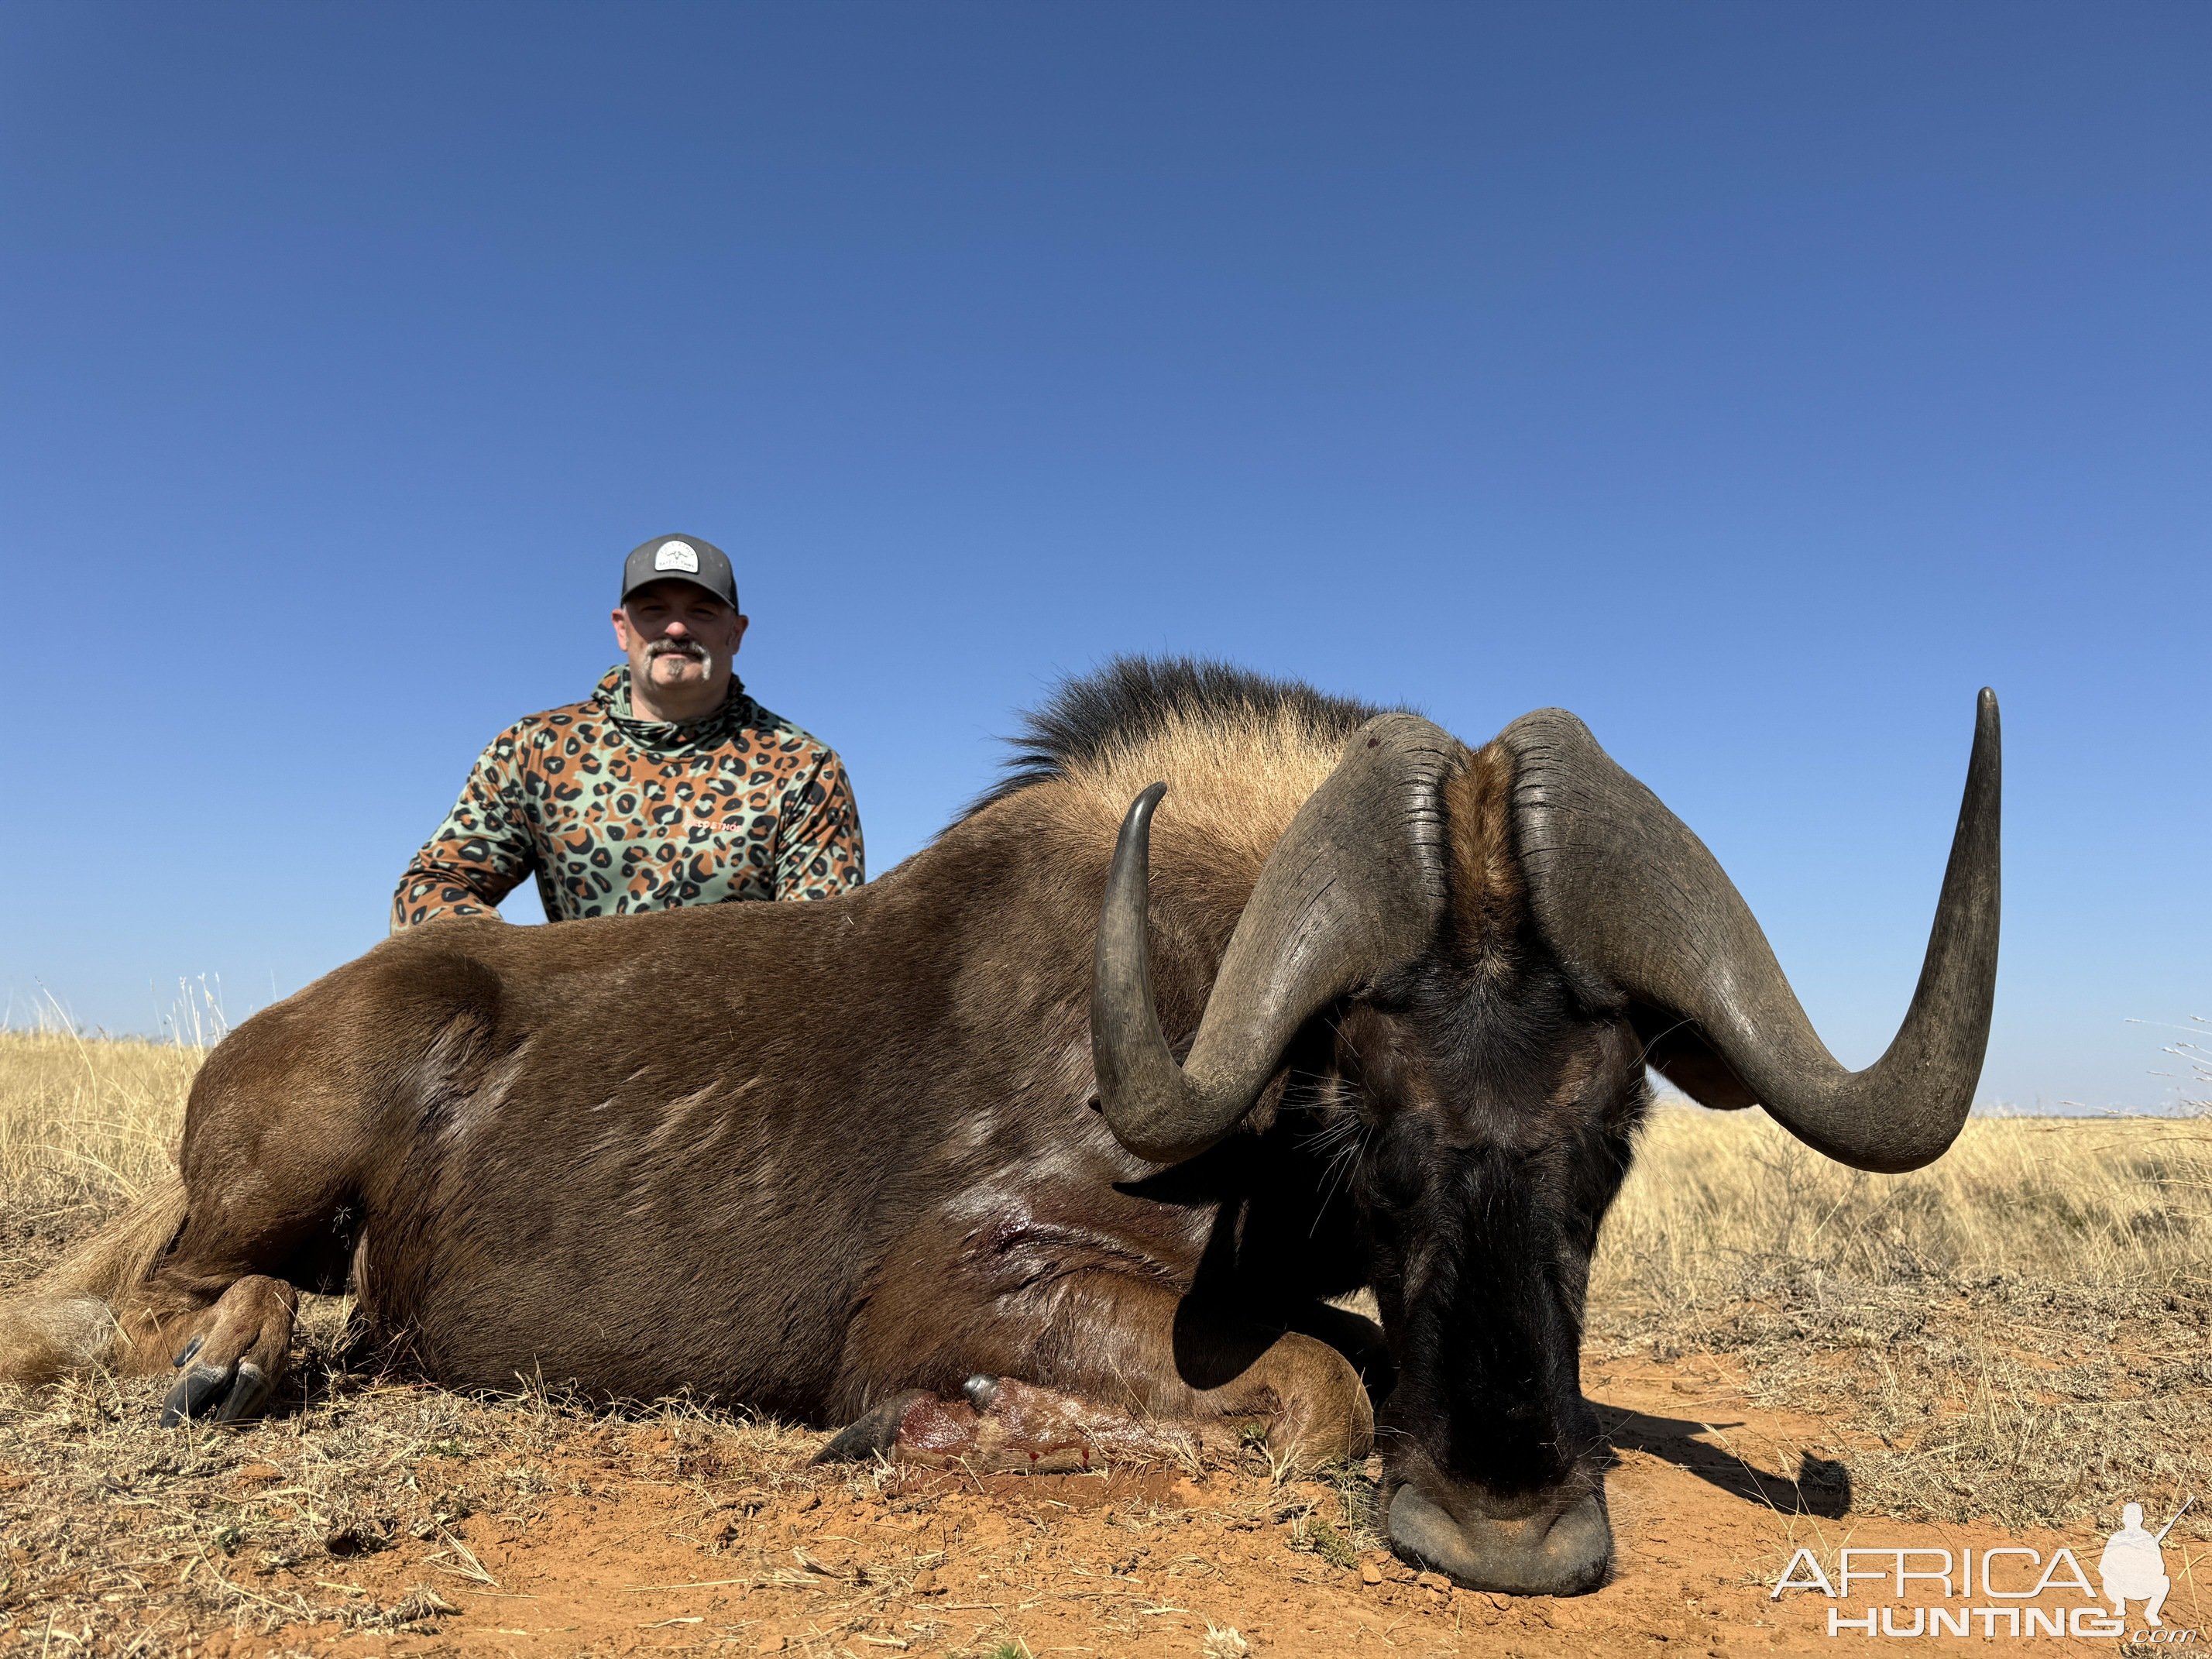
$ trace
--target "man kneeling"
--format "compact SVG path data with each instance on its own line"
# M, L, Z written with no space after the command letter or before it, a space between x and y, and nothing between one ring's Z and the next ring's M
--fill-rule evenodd
M628 555L612 628L627 660L607 672L588 700L527 716L498 735L477 760L456 805L404 872L392 904L392 931L447 917L495 915L497 903L532 872L550 921L736 900L830 897L865 880L861 832L853 793L839 757L820 740L756 702L732 670L747 626L726 555L697 537L665 537L645 542Z

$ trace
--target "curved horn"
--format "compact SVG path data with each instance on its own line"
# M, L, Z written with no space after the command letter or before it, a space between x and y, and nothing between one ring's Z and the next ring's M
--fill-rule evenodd
M1608 757L1578 720L1559 709L1539 711L1512 724L1499 738L1516 760L1514 817L1520 858L1538 921L1556 950L1636 999L1687 1020L1770 1115L1815 1150L1856 1168L1892 1174L1929 1164L1955 1139L1970 1107L1988 1038L1998 951L2000 868L2000 731L1996 695L1983 689L1962 805L1922 973L1905 1022L1885 1054L1863 1072L1844 1071L1818 1038L1743 899L1703 843L1647 789Z
M1096 946L1091 1027L1101 1103L1111 1131L1131 1152L1158 1163L1175 1163L1203 1151L1232 1130L1253 1106L1299 1025L1329 1002L1418 954L1432 939L1445 902L1443 782L1462 750L1455 738L1417 716L1378 716L1352 735L1337 767L1302 806L1269 856L1227 947L1187 1061L1178 1067L1158 1025L1149 974L1146 925L1150 818L1167 786L1155 783L1135 799L1121 826L1103 905Z

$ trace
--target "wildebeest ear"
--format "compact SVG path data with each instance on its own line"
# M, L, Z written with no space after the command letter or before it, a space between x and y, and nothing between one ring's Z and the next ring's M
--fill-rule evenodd
M1631 1009L1630 1021L1644 1048L1646 1062L1698 1104L1718 1109L1741 1109L1760 1103L1731 1066L1708 1043L1694 1023L1664 1010L1638 1004Z

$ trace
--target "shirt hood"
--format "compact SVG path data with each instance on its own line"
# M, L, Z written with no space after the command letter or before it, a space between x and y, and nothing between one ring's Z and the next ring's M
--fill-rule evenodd
M732 673L724 702L714 710L696 720L680 722L645 720L632 715L630 668L626 662L612 666L599 682L590 701L611 724L639 746L662 754L717 747L739 730L758 724L758 710L739 677Z

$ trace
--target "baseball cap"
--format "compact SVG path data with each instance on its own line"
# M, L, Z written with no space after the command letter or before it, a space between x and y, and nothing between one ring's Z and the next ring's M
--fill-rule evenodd
M638 588L658 580L678 579L702 587L738 609L738 595L731 562L722 550L702 538L690 536L666 536L650 538L631 550L625 560L620 599L624 601Z

